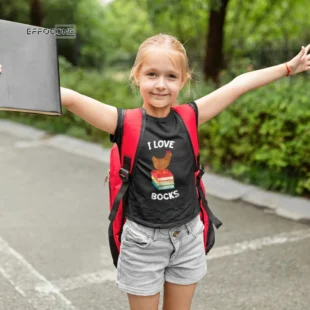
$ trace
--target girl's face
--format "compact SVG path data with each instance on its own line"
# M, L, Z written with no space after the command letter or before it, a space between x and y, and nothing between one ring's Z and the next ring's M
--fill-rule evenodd
M175 103L180 90L183 86L181 69L179 64L180 60L178 56L168 52L166 49L158 49L153 48L145 58L142 64L136 81L139 86L141 95L144 101L143 105L147 112L152 112L148 114L155 114L151 111L161 110L166 115L170 110L170 106Z

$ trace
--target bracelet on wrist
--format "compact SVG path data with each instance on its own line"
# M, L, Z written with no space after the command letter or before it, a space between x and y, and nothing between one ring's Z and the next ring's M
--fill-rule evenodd
M285 76L288 77L289 76L291 71L288 66L286 62L285 64L287 69L287 72Z

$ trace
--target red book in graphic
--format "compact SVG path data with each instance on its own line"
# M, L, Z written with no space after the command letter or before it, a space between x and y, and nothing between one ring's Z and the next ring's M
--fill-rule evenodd
M167 169L163 169L165 170L152 170L152 174L151 172L153 178L160 182L161 181L175 180L173 174Z

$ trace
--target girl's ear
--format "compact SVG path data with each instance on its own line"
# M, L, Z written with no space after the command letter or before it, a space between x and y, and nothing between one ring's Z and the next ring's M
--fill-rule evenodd
M190 79L190 75L189 77L188 74L186 78L182 78L181 87L181 89L184 87L189 80Z
M138 78L136 76L135 78L135 82L138 87L140 84L140 82Z
M182 90L184 86L186 82L185 80L184 82L184 78L181 83L181 88Z

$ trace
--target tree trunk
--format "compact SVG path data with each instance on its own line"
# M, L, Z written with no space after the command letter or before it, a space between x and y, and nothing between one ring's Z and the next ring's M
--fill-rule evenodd
M226 11L229 0L222 0L218 9L213 7L210 13L207 37L206 55L204 69L205 80L211 79L218 87L220 82L219 77L220 70L223 68L223 51L224 31L224 27Z
M30 24L34 26L42 27L43 23L44 16L43 9L43 5L42 0L31 0L30 5Z

